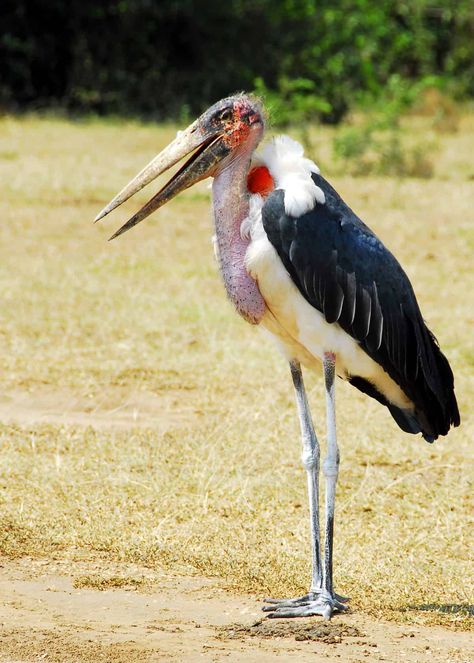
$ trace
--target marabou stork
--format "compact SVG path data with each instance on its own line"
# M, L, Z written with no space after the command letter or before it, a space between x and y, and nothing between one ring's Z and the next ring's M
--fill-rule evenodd
M287 136L276 137L259 152L255 151L264 133L265 115L261 102L251 95L238 94L215 103L152 160L98 215L99 220L188 154L192 154L168 183L139 211L113 235L111 240L137 224L180 192L206 177L214 177L212 186L216 250L227 294L240 315L249 322L266 328L288 360L295 389L303 447L302 460L307 472L311 531L312 575L309 593L297 599L268 599L264 609L272 618L321 615L325 618L346 608L345 599L334 592L332 577L333 525L339 454L336 437L334 380L336 374L387 407L399 427L407 433L420 434L430 443L461 422L453 388L453 373L436 340L424 322L410 282L394 256L348 206L321 175L316 165L303 155L303 148ZM326 481L324 553L320 549L319 504L320 452L304 388L301 366L316 367L323 365L327 415L327 454L322 466Z

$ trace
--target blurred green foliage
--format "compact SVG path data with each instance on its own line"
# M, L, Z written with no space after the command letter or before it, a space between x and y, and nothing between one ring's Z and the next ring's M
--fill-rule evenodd
M333 147L336 158L343 162L346 171L354 175L381 174L430 178L433 173L433 165L431 161L433 146L424 138L422 143L418 142L407 145L401 122L404 115L422 101L424 91L435 91L439 85L439 81L431 75L413 83L403 79L398 74L391 76L384 91L376 96L369 93L360 96L359 108L362 112L356 115L347 125L338 132L333 141ZM436 95L436 108L443 108L444 96Z
M365 96L381 97L390 81L416 81L435 75L457 96L474 96L473 54L474 32L474 5L472 0L338 0L228 0L93 0L3 0L0 7L0 104L5 108L36 108L59 106L73 112L116 113L158 118L182 118L195 114L212 102L239 89L255 89L266 96L277 124L314 119L336 123Z

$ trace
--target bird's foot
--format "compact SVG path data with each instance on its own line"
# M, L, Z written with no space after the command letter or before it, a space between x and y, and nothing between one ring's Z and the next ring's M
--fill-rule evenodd
M320 615L325 619L329 620L334 612L341 612L347 610L348 606L344 604L349 600L337 594L331 594L325 591L320 591L316 592L311 592L299 598L291 599L273 599L269 598L264 600L268 605L262 608L264 612L268 612L268 618L285 618L300 617Z

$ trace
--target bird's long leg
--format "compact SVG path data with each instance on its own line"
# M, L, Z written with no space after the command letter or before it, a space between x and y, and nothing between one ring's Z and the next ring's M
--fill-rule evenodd
M348 600L334 593L332 579L332 560L335 495L339 462L339 454L336 437L334 380L335 374L335 354L325 353L323 362L325 381L327 413L327 455L324 462L323 469L326 479L326 507L324 563L321 569L319 514L319 444L314 430L299 363L295 361L290 363L300 421L303 449L302 459L307 472L311 527L312 557L312 579L310 593L298 599L265 599L270 605L263 608L273 618L321 615L328 620L335 610L341 611L347 608L342 601Z
M337 484L340 457L337 443L336 428L335 397L335 367L336 357L334 353L328 352L324 354L323 364L326 399L327 433L327 454L323 464L323 472L326 478L325 521L325 534L324 557L322 579L322 590L320 600L327 605L324 617L329 618L334 610L342 610L347 607L341 603L340 598L335 596L333 589L333 542L336 484Z
M300 364L292 360L290 367L295 393L300 425L303 450L302 451L302 461L307 473L307 480L310 518L312 569L310 592L319 592L322 585L322 577L320 543L319 508L319 487L320 453L319 443L316 436L307 398Z
M324 556L323 589L326 594L333 595L333 581L332 577L333 567L333 543L335 500L335 495L340 459L336 433L335 404L335 355L331 353L325 353L323 362L326 398L327 438L327 454L323 464L323 472L326 478L325 523L325 541Z
M308 496L309 500L311 544L312 568L310 590L308 594L296 599L265 599L270 605L262 609L267 612L272 612L278 609L305 606L316 599L321 591L322 583L322 575L320 541L319 508L319 488L320 450L311 415L307 398L300 363L293 359L290 363L290 368L295 391L296 402L299 417L302 443L302 461L307 473Z

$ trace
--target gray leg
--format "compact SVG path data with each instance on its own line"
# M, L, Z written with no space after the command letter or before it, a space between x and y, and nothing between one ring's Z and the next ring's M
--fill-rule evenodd
M324 358L324 369L327 411L327 455L324 462L323 471L326 477L326 511L324 564L321 570L319 514L319 445L315 434L307 400L300 366L298 362L290 362L300 422L303 445L302 461L307 471L311 527L312 555L312 579L310 592L301 598L280 600L266 599L271 605L262 609L270 613L268 617L290 617L320 615L328 620L335 610L341 611L347 608L341 601L348 600L334 594L332 580L332 560L335 495L339 461L339 453L336 440L334 391L335 357L332 353L325 353Z
M310 592L319 592L322 585L322 578L320 544L319 509L319 488L320 450L318 441L316 436L306 395L300 364L295 361L291 361L290 366L293 381L300 424L303 450L302 455L302 461L307 473L307 479L310 517L312 570Z
M327 605L324 617L329 619L334 609L340 610L346 608L335 596L333 589L333 540L336 487L340 460L336 434L335 391L335 362L336 358L333 353L325 353L323 362L326 398L327 434L327 454L323 464L323 472L326 478L325 523L325 538L322 589L320 600Z

